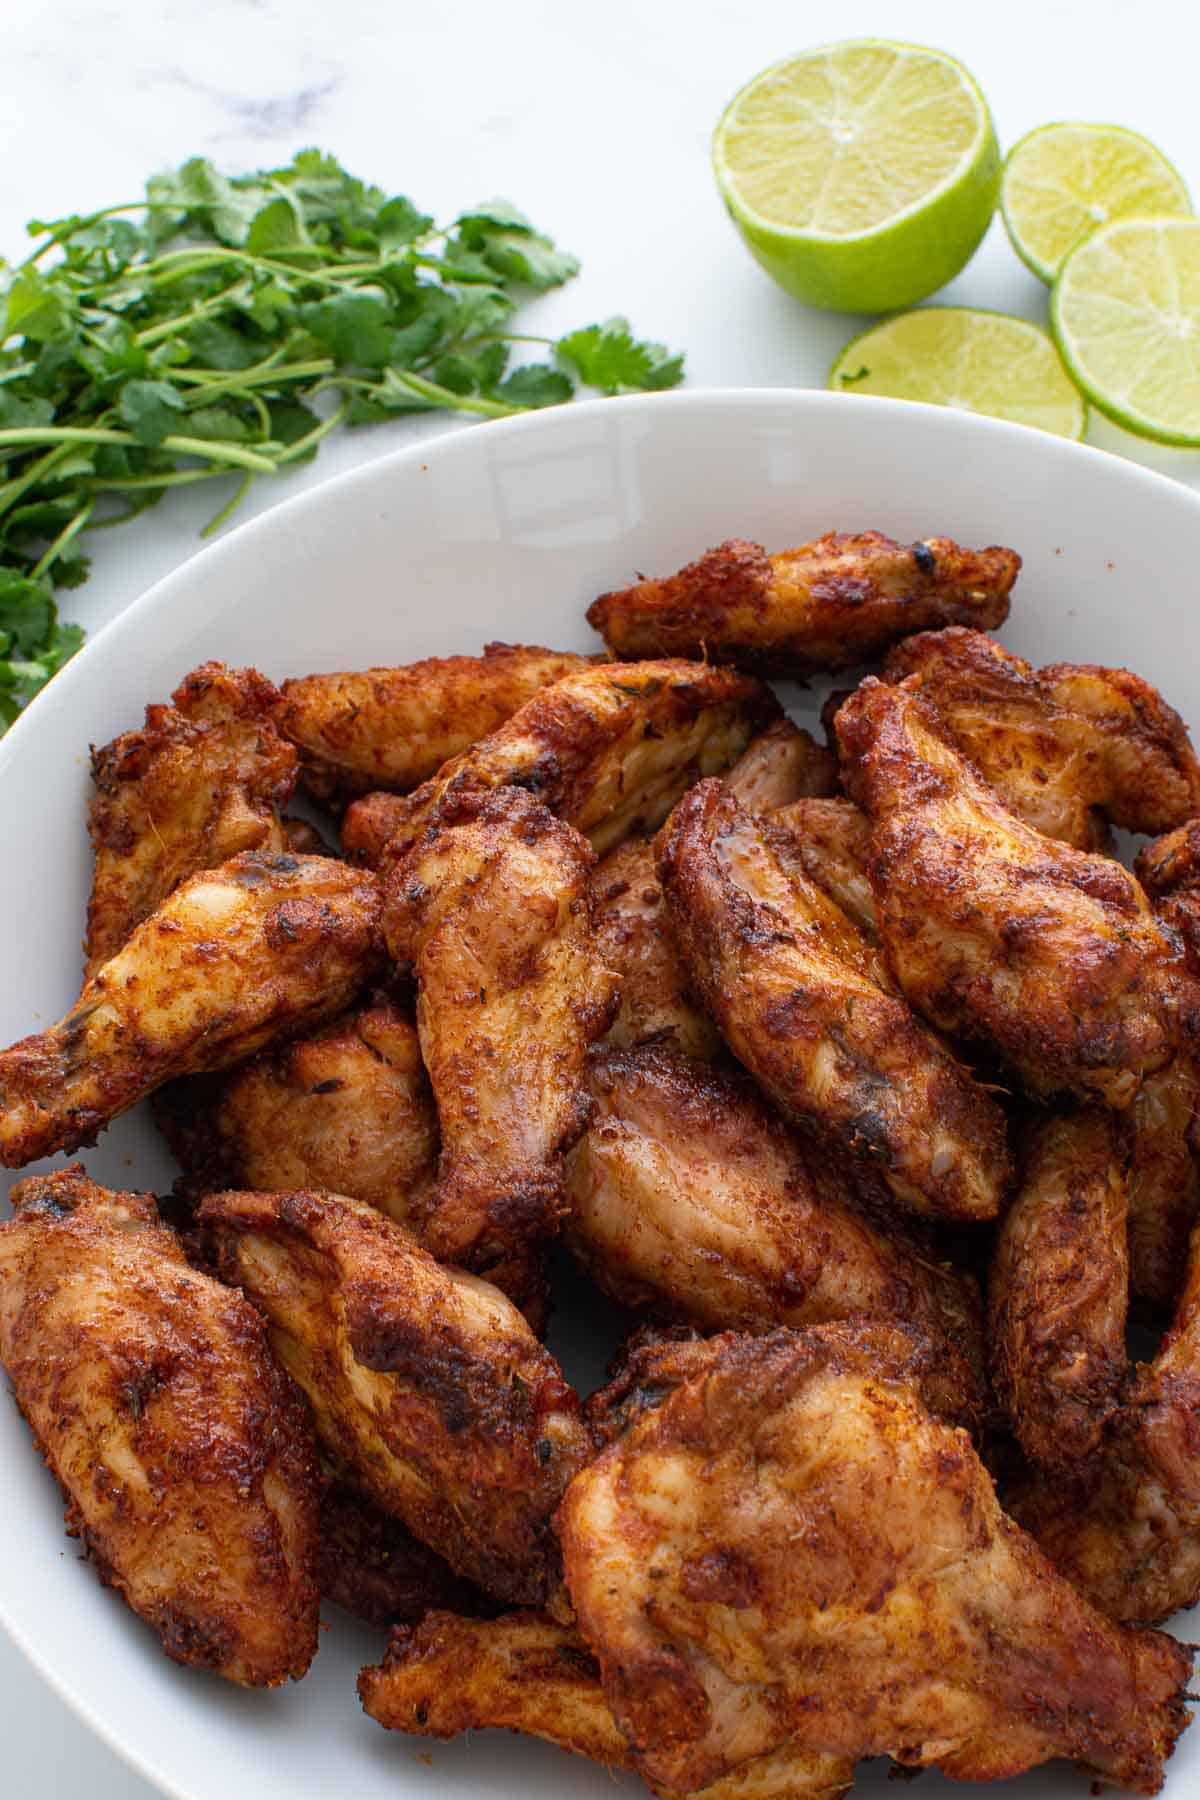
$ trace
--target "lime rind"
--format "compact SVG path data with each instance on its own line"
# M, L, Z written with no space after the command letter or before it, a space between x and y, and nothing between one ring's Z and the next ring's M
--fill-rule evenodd
M1075 248L1065 262L1051 293L1050 319L1053 336L1070 375L1096 409L1135 437L1188 450L1200 448L1200 220L1169 215L1156 218L1118 220L1100 229Z
M988 309L930 306L898 314L859 333L844 347L830 368L827 385L836 391L872 393L982 413L1074 440L1084 437L1088 415L1086 401L1071 380L1048 333L1028 320Z
M1187 186L1178 171L1151 140L1124 127L1090 122L1053 122L1026 133L1008 152L1001 177L1000 209L1011 244L1017 255L1039 279L1051 285L1068 254L1103 224L1130 216L1191 216L1193 209Z

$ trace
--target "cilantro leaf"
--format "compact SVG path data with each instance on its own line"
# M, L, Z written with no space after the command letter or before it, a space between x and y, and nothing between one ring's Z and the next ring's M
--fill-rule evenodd
M672 354L663 344L635 339L628 321L619 316L575 331L559 339L556 346L557 356L575 371L582 382L607 394L629 391L656 391L677 386L683 377L684 357Z
M574 391L571 381L563 372L548 365L535 363L518 368L495 388L496 397L511 405L532 408L539 408L559 404L570 399Z
M174 387L163 381L131 380L123 387L118 404L118 414L140 444L151 449L157 448L171 432L180 429L180 418L185 409L182 397Z

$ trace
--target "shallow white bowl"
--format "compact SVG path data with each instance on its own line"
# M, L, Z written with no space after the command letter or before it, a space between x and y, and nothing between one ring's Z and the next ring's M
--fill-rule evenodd
M940 532L971 545L1012 544L1026 560L1003 641L1027 657L1127 664L1157 684L1191 721L1200 721L1199 593L1200 495L1125 462L1048 436L959 413L870 398L760 389L597 402L467 430L389 457L280 506L187 563L100 634L0 744L0 916L6 949L0 1043L56 1019L76 995L90 860L83 826L89 747L138 722L147 700L164 699L185 672L207 658L257 665L273 677L476 650L490 638L596 649L582 613L593 596L642 572L666 573L723 538L742 535L778 549L831 529L877 528L906 540ZM382 1652L384 1636L336 1615L306 1682L276 1694L247 1694L167 1663L152 1636L97 1580L62 1534L62 1504L13 1405L0 1401L4 1528L0 1533L0 1618L40 1670L112 1746L177 1800L305 1800L347 1794L358 1800L539 1800L612 1797L614 1777L550 1747L496 1732L446 1746L384 1733L358 1711L356 1669ZM131 1115L85 1157L90 1174L114 1186L166 1189L173 1172L146 1119ZM1087 1792L1086 1777L1057 1766L1017 1783L1018 1800ZM1173 1761L1167 1793L1181 1797L1200 1787L1200 1730ZM796 711L802 717L824 697L815 688ZM873 1764L859 1786L875 1787L884 1771ZM644 1793L636 1777L622 1776L620 1791Z

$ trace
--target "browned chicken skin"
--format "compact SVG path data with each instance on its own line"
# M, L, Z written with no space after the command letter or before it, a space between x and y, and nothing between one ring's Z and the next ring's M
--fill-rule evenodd
M937 1027L997 1051L1035 1095L1067 1091L1120 1109L1131 1104L1143 1077L1168 1063L1182 1034L1193 1035L1200 1024L1195 986L1187 976L1175 941L1158 923L1139 884L1119 863L1051 840L1016 818L945 736L911 680L897 687L868 678L838 712L836 724L848 786L873 825L871 875L888 962L907 999Z
M437 1119L411 1012L381 992L307 1036L267 1050L229 1072L173 1084L157 1095L156 1116L184 1173L179 1189L193 1198L227 1187L273 1190L317 1187L362 1199L419 1234L436 1165L438 1146Z
M784 832L746 814L716 781L699 784L679 803L665 835L659 870L686 965L730 1048L791 1122L825 1135L851 1155L875 1164L896 1199L909 1209L948 1218L987 1219L997 1212L1008 1175L1004 1115L894 992L873 948L802 871Z
M870 942L878 943L878 916L870 880L871 828L864 814L850 801L843 798L802 798L780 809L772 816L772 823L787 832L804 873L844 912Z
M817 743L810 734L785 718L778 720L753 739L724 777L727 788L747 811L766 814L808 796L829 796L837 793L839 780L837 760L833 753Z
M447 803L437 824L385 882L385 934L395 961L413 965L418 985L418 1030L438 1109L443 1144L437 1179L421 1238L437 1257L482 1269L530 1239L556 1232L563 1209L563 1156L585 1128L588 1112L584 1062L587 1045L608 1027L616 1002L615 983L592 948L589 882L595 859L585 840L520 789L501 789Z
M918 675L922 697L932 705L950 737L1020 819L1047 835L1085 851L1107 848L1107 823L1147 834L1166 831L1200 813L1200 768L1182 720L1152 686L1127 670L1061 663L1038 670L979 631L954 627L913 637L890 651L883 678L894 683Z
M927 1412L910 1380L895 1328L841 1324L754 1338L712 1339L710 1364L638 1421L572 1482L558 1515L566 1579L581 1634L600 1665L605 1695L638 1767L664 1786L690 1792L782 1744L852 1759L873 1754L971 1779L999 1779L1062 1756L1140 1792L1158 1791L1166 1758L1189 1720L1182 1701L1192 1655L1162 1634L1122 1632L1079 1597L997 1505L990 1479L965 1435Z
M1135 871L1154 903L1159 916L1179 933L1192 971L1200 976L1200 819L1196 819L1145 846L1136 858Z
M248 1686L274 1686L304 1674L317 1648L318 1598L316 1583L318 1478L311 1424L301 1397L270 1355L263 1321L241 1296L189 1268L176 1237L161 1224L152 1197L99 1189L77 1166L22 1182L12 1192L16 1218L0 1227L0 1357L48 1464L68 1495L68 1528L82 1539L100 1576L158 1633L168 1657Z
M898 1233L886 1236L869 1221L845 1176L771 1114L744 1078L728 1076L659 1045L623 1051L605 1046L591 1053L590 1074L595 1107L591 1125L570 1158L570 1245L601 1288L627 1307L652 1307L670 1319L686 1319L705 1329L767 1330L864 1316L909 1321L940 1341L947 1364L960 1364L965 1408L978 1385L967 1362L983 1362L978 1297L958 1273L923 1256Z
M377 970L382 953L379 891L373 876L333 860L247 852L180 885L85 985L79 999L60 1024L0 1051L0 1163L12 1167L89 1142L110 1121L170 1079L227 1066L342 1009Z
M497 1289L463 1272L438 1266L403 1230L362 1202L326 1193L226 1193L208 1197L197 1216L213 1235L223 1277L240 1285L267 1317L274 1351L312 1403L319 1435L333 1457L384 1510L398 1518L461 1574L510 1604L540 1603L547 1595L555 1560L548 1520L564 1488L588 1453L576 1397L520 1315Z
M190 673L175 691L170 705L148 705L143 728L126 732L91 754L94 791L89 810L89 828L95 855L95 870L88 912L86 974L90 976L122 947L135 927L148 917L184 879L244 851L281 852L288 847L278 815L291 795L297 772L297 753L276 731L271 715L279 697L273 685L254 669L231 670L219 662L208 662Z
M1114 1114L1091 1108L1071 1115L1038 1120L1026 1133L1021 1186L999 1232L989 1285L989 1328L994 1386L1026 1456L1045 1469L1072 1471L1095 1450L1119 1403L1127 1366L1125 1340L1128 1282L1126 1224L1128 1193L1124 1132Z
M1200 1099L1200 1071L1194 1058L1181 1051L1170 1065L1144 1079L1128 1116L1131 1124L1128 1244L1131 1294L1158 1313L1170 1315L1179 1297L1187 1267L1189 1237L1200 1216L1200 1171L1192 1145Z
M683 656L734 664L767 675L794 677L866 662L911 633L954 623L990 628L1003 624L1021 560L1013 551L995 547L975 552L937 536L906 546L876 531L854 534L831 532L814 541L769 557L759 544L737 539L722 543L669 578L641 580L631 587L601 595L586 616L616 657Z
M1200 1235L1194 1234L1186 1280L1174 1321L1153 1361L1139 1366L1102 1450L1069 1481L1061 1474L1034 1480L1011 1496L1011 1510L1070 1582L1095 1605L1116 1620L1141 1624L1157 1622L1200 1601L1200 1451L1197 1444L1197 1418L1200 1414Z
M398 1519L386 1513L352 1485L340 1480L328 1480L322 1494L320 1512L320 1545L317 1573L322 1596L372 1625L416 1623L430 1610L441 1606L470 1617L494 1608L479 1589L455 1574L446 1561L412 1535Z
M613 1768L633 1767L629 1749L606 1704L598 1665L576 1632L536 1612L511 1613L488 1621L457 1617L439 1610L413 1627L394 1630L381 1666L364 1668L357 1683L365 1711L389 1729L446 1739L468 1730L500 1726L533 1735ZM699 1793L695 1800L829 1800L849 1787L854 1769L846 1759L785 1748L750 1762ZM663 1800L675 1800L666 1788L652 1787Z
M596 664L541 691L501 728L450 762L413 794L402 798L369 795L348 809L342 831L345 850L373 866L395 862L413 846L439 807L465 795L507 786L522 787L589 839L600 855L635 831L652 831L665 819L676 799L694 779L722 771L736 759L753 736L779 716L778 702L760 683L734 672L689 662L655 661L636 665Z
M304 676L283 682L278 718L280 730L301 751L303 784L321 800L337 802L377 789L406 793L431 777L446 762L498 728L540 690L597 659L533 646L491 643L480 656L435 657L403 666Z

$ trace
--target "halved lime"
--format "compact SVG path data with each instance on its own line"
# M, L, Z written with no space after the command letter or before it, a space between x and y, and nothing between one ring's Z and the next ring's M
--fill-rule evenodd
M854 338L838 356L829 374L828 387L851 393L866 393L922 401L994 416L1075 439L1082 437L1087 421L1086 405L1068 376L1048 334L1027 320L986 310L934 306L904 313Z
M981 240L996 206L1000 157L988 108L973 78L954 58L934 50L874 38L825 46L782 61L755 77L731 100L714 133L714 171L727 208L753 255L786 290L814 305L845 311L880 312L904 307L940 288L961 269Z
M1101 412L1135 435L1171 445L1200 449L1200 220L1169 218L1119 220L1097 231L1069 254L1051 294L1051 328L1071 376Z
M1010 151L1003 169L1000 202L1006 227L1016 253L1042 280L1052 283L1069 251L1102 225L1127 216L1189 216L1193 209L1181 176L1154 145L1134 132L1110 124L1058 123L1039 127L1022 138Z

